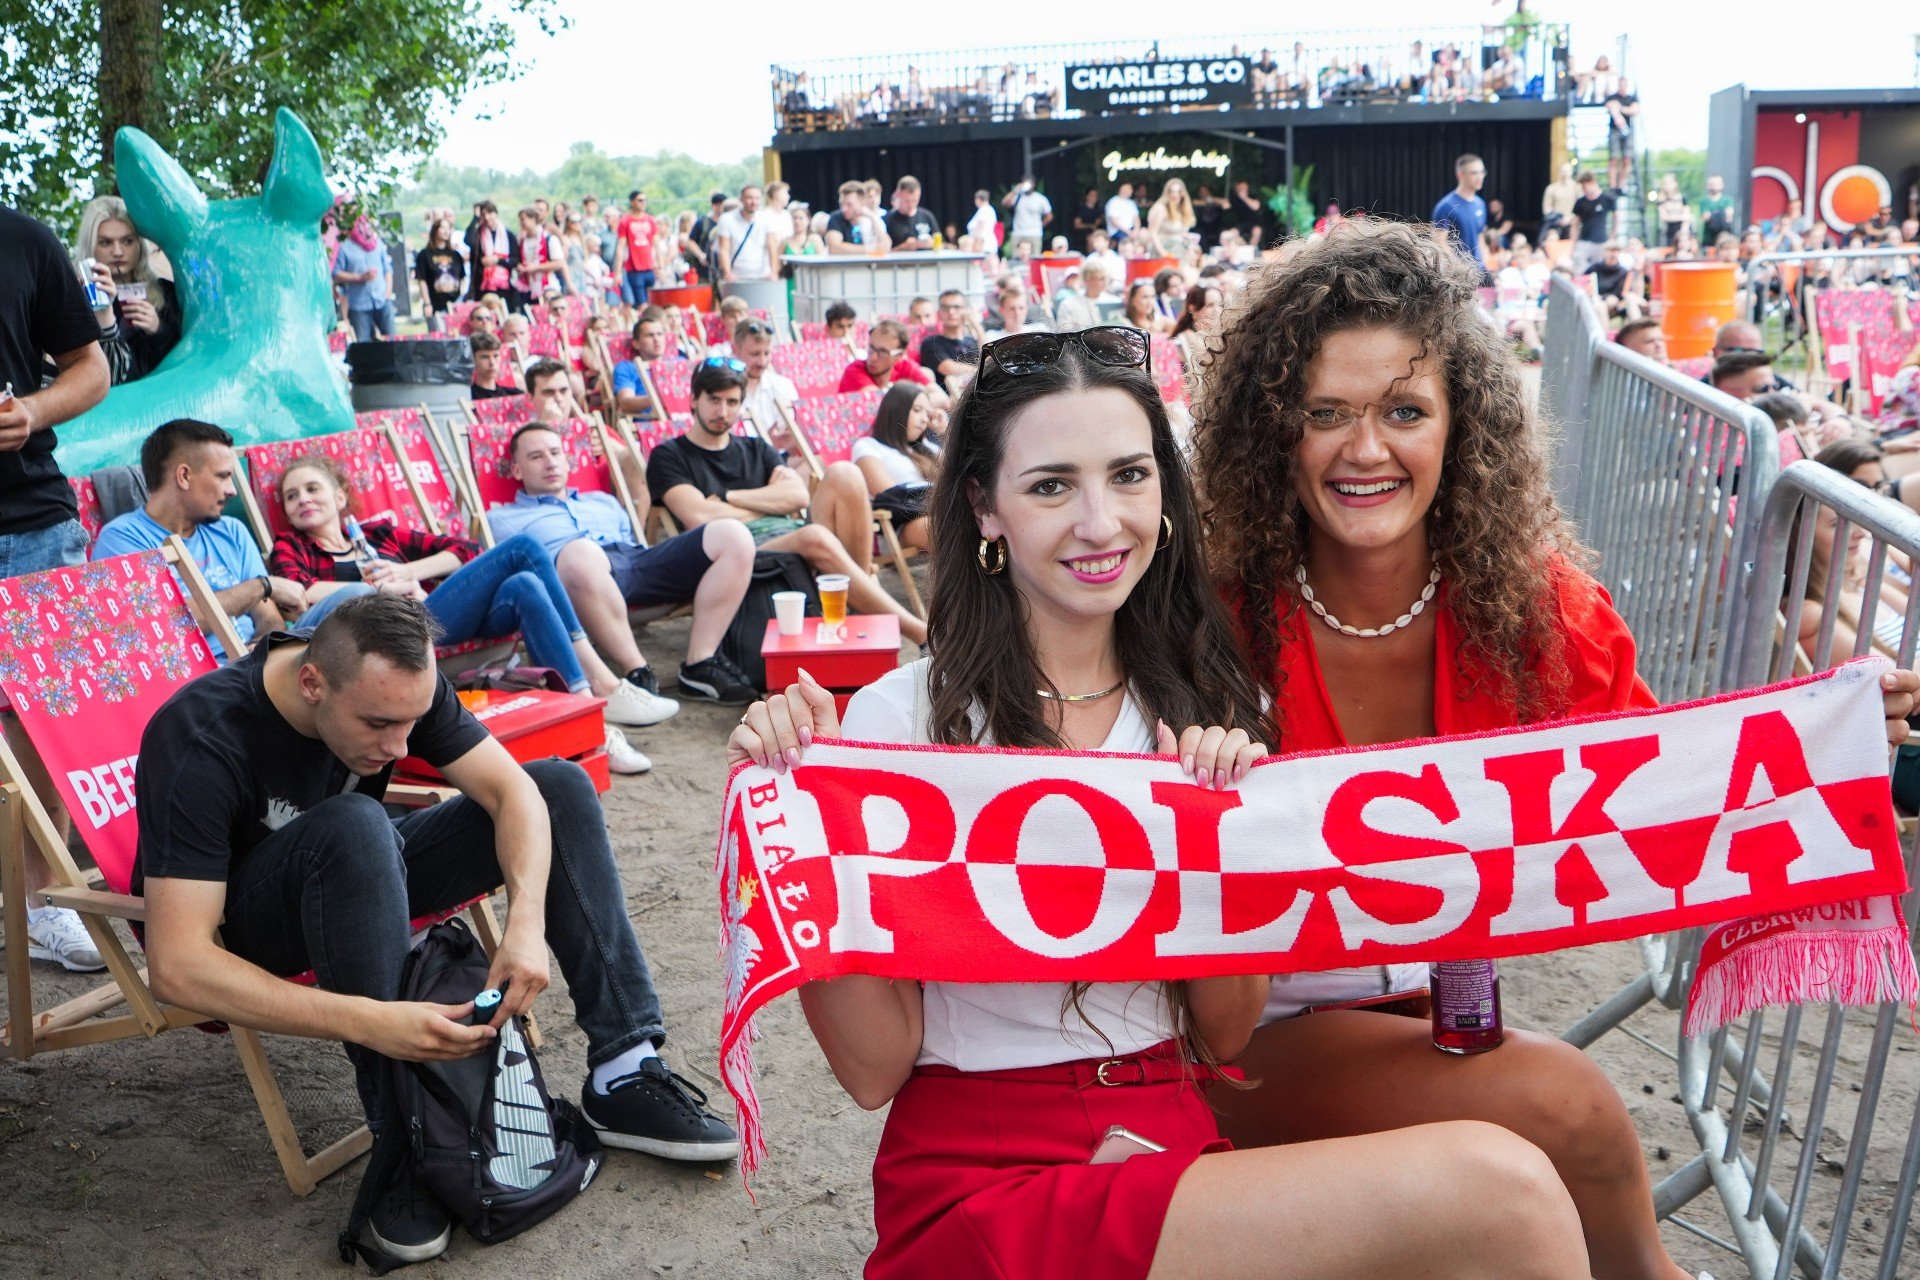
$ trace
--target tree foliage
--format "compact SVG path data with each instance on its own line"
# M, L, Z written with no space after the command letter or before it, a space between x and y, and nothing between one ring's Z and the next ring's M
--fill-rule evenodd
M646 189L651 210L660 216L671 216L682 208L706 212L709 195L717 189L734 195L743 185L762 181L759 157L749 156L730 164L710 165L680 152L665 151L649 156L610 157L589 142L575 142L567 159L546 174L528 169L514 172L471 166L454 166L435 161L424 165L416 182L398 193L397 205L406 216L410 232L419 227L421 215L429 208L451 208L463 228L472 204L483 197L493 199L507 214L539 197L566 201L577 208L584 195L597 195L605 205L624 207L629 190Z
M123 122L144 128L174 155L212 198L255 193L273 148L272 109L288 105L311 127L334 173L369 191L390 188L440 142L451 107L470 91L517 75L516 40L565 25L556 0L355 0L341 5L292 0L107 0L117 9L159 8L162 34L148 119L102 119L100 3L80 5L70 0L5 0L10 18L0 30L0 129L0 199L59 223L95 191L111 189L111 155L103 154L102 137Z

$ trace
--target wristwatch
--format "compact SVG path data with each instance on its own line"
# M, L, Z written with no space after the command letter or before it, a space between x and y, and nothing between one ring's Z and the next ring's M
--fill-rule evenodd
M270 576L262 574L258 576L257 580L263 589L262 601L270 600L272 595L272 582Z

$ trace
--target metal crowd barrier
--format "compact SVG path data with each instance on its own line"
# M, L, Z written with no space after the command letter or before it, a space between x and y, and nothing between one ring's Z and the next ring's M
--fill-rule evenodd
M1570 280L1557 275L1550 278L1546 306L1540 399L1543 422L1556 438L1554 480L1556 495L1564 509L1572 512L1585 432L1594 348L1606 340L1604 322L1591 298L1574 287Z
M1711 1187L1720 1196L1732 1241L1685 1221L1686 1228L1742 1256L1753 1277L1785 1280L1796 1267L1806 1277L1900 1277L1920 1170L1920 1100L1886 1129L1875 1131L1896 1036L1913 1035L1906 1008L1890 1001L1866 1019L1837 1005L1763 1010L1710 1037L1680 1038L1677 1062L1681 1098L1701 1152L1655 1189L1656 1208L1665 1219ZM1920 556L1920 515L1819 464L1799 461L1783 474L1767 499L1756 560L1743 601L1746 619L1735 676L1739 686L1759 685L1877 650L1910 667L1920 635L1920 601L1908 569ZM1905 592L1904 606L1880 602L1888 585ZM1911 922L1920 896L1910 891L1902 905ZM1865 534L1865 545L1849 549L1851 532ZM1914 1071L1902 1070L1905 1088L1912 1089ZM1909 851L1909 879L1919 869ZM1799 643L1810 628L1812 645ZM1682 995L1691 960L1683 968Z

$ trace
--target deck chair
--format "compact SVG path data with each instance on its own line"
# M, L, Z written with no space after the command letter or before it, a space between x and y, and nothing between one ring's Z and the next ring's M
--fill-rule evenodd
M771 367L794 382L797 395L804 400L837 393L841 379L851 360L846 345L836 341L824 339L783 344L774 348L771 357Z
M566 445L572 466L567 484L584 492L606 492L616 497L636 530L642 527L635 500L621 469L611 464L609 428L596 419L574 418L557 427ZM519 490L509 473L508 446L514 432L529 419L520 419L510 426L477 421L463 431L466 459L485 520L484 509L513 502ZM637 448L629 433L619 437L629 448Z
M0 904L6 932L7 1054L22 1062L37 1054L210 1023L204 1014L160 1003L110 921L143 922L146 904L129 890L138 837L131 775L145 723L176 689L216 667L200 627L207 624L229 653L243 651L237 635L184 544L172 537L163 548L0 582L0 684L74 820L99 871L98 884L81 871L5 741L0 741ZM89 993L46 1010L36 1010L27 948L23 853L31 841L52 869L54 882L33 899L77 911L107 966L109 981ZM291 1190L301 1196L371 1146L365 1127L310 1157L304 1150L257 1032L237 1026L228 1028ZM497 945L500 930L484 896L464 906L489 953ZM386 797L396 804L438 800L453 793L393 785Z
M837 461L849 461L853 440L867 433L882 394L876 387L864 391L800 401L793 412L776 401L776 409L792 437L815 484L824 478L826 466ZM910 568L908 551L900 542L889 511L877 510L872 513L875 536L900 577L910 610L923 621L927 616L926 607Z
M412 451L406 444L396 419L384 419L381 426L361 425L352 431L249 446L242 453L247 482L242 488L243 505L263 556L270 552L274 538L289 530L278 489L289 462L316 453L331 459L345 471L354 490L362 517L389 521L397 529L439 534L444 531L428 493L429 485L444 505L451 505L451 490L423 433ZM517 635L477 638L436 647L436 657L451 676L508 656L518 643ZM410 429L425 433L416 410Z
M68 477L68 483L75 499L78 519L86 531L90 541L97 538L106 521L93 481L86 477Z
M692 396L691 385L693 362L684 358L674 357L656 361L641 370L650 388L649 396L659 412L665 415L686 414L691 412Z

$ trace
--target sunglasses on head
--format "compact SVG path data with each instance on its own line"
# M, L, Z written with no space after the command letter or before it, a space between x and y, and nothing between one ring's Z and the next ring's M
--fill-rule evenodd
M728 356L709 356L702 361L703 367L726 368L736 372L745 372L747 367L744 362L736 358Z
M740 330L748 335L755 335L774 336L775 332L774 328L769 322L757 319L750 319L741 323Z
M1077 346L1094 362L1113 367L1144 367L1148 362L1149 346L1146 334L1141 330L1118 326L1102 326L1063 334L1044 332L1012 335L990 342L980 350L983 370L989 360L1010 377L1028 376L1056 363L1069 344Z

